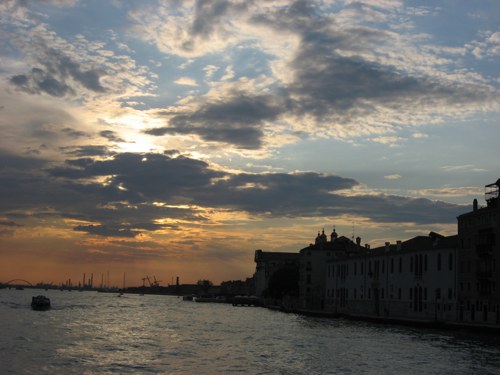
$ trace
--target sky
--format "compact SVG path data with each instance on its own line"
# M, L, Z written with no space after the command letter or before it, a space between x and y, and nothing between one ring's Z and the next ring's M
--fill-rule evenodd
M313 241L320 230L358 237L372 247L429 233L456 234L456 216L469 211L474 197L484 206L484 186L500 178L500 73L500 3L496 0L449 0L415 1L381 0L235 1L2 0L0 10L0 282L18 278L34 282L81 281L83 273L94 274L94 286L109 272L111 284L120 285L125 272L127 285L141 285L143 276L157 277L161 285L171 284L178 275L181 283L243 279L254 274L254 250L297 252Z

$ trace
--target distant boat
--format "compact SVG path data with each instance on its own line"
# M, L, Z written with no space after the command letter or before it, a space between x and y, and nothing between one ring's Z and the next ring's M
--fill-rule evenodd
M40 296L33 296L32 298L31 307L33 310L44 311L42 310L47 310L51 308L51 303L49 298L42 295L38 295Z

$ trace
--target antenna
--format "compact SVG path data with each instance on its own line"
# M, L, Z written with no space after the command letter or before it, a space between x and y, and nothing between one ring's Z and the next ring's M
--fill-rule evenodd
M355 235L355 225L353 221L352 223L352 241L354 241Z

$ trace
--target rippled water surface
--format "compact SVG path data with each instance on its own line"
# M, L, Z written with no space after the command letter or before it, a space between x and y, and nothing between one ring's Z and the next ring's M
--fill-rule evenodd
M0 293L0 374L84 374L103 373L208 374L223 373L268 374L500 374L500 339L494 335L476 334L466 331L437 331L350 321L306 317L267 310L262 308L188 302L174 296L122 295L91 292L45 291L26 289L22 291L3 289ZM53 309L43 312L30 310L31 295L44 294L51 298Z

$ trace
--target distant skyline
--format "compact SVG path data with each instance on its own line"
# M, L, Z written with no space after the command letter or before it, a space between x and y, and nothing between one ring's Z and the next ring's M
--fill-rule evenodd
M328 235L334 226L340 235L357 236L373 246L435 231L447 235L456 233L456 216L470 210L474 198L484 205L483 186L500 179L500 75L500 2L494 0L462 1L334 0L283 1L200 1L7 0L0 2L0 282L15 278L56 283L93 272L95 280L109 271L114 285L121 285L124 271L129 285L142 285L141 278L154 275L164 285L179 277L184 284L207 278L215 282L252 276L254 250L295 251L308 245L322 228Z

